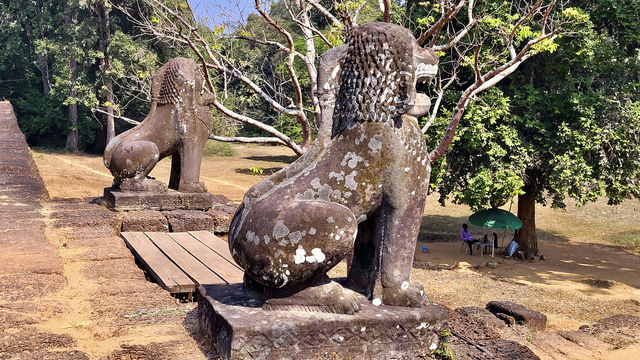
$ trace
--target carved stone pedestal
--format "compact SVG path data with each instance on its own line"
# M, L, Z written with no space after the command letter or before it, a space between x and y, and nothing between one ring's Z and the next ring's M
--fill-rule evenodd
M223 359L406 359L429 358L429 353L438 347L440 331L446 327L447 316L443 308L436 305L427 305L420 309L384 306L375 306L368 302L361 305L361 310L354 315L344 315L304 311L303 309L289 310L262 310L261 294L244 290L241 284L231 285L208 285L199 287L198 302L200 329L210 338L214 352Z
M118 189L108 188L104 188L104 198L109 208L114 210L123 211L146 210L158 210L162 211L177 210L207 210L212 207L214 200L213 195L207 192L199 193L185 193L176 191L169 189L164 192L144 191L122 191Z

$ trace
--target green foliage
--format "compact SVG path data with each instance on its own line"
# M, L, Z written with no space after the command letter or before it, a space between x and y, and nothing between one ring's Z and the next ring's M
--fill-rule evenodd
M445 329L440 332L440 343L439 347L431 352L431 354L435 359L442 360L455 360L455 354L453 350L447 341L452 334L449 330Z
M205 156L214 156L223 157L234 156L236 153L235 149L228 143L212 140L208 140L205 147L203 154Z
M581 23L572 27L572 37L561 37L552 42L542 42L531 50L543 53L520 67L516 73L493 89L486 92L468 106L446 158L433 165L432 188L439 190L442 203L448 196L475 209L486 207L525 192L535 195L537 201L544 204L548 201L555 207L566 207L565 199L572 198L580 205L606 195L611 205L640 195L640 80L639 37L627 34L640 32L640 24L629 20L637 16L638 5L625 7L622 0L600 2L590 0L573 3L576 7L565 9L562 16L579 19ZM498 11L482 21L485 31L508 28L517 19ZM427 137L432 147L441 136L450 115L444 110L432 130L437 134ZM536 34L536 29L522 27L515 34L516 41L525 41ZM453 106L459 90L453 89L444 97L445 108ZM615 6L613 14L607 6ZM615 18L622 21L612 23Z
M68 129L68 119L67 114L59 110L64 107L59 100L49 96L44 96L36 89L30 88L19 96L12 99L19 125L30 145L35 146L54 148L59 148L64 147L66 140L66 133ZM64 137L59 135L64 133Z
M505 201L515 195L522 193L524 171L526 166L521 142L517 130L512 125L518 120L511 115L510 101L498 88L491 88L485 93L481 101L472 102L467 109L445 160L433 165L431 187L434 191L439 183L440 201L443 205L447 196L452 193L454 202L468 204L475 210L485 208ZM448 115L446 111L442 115L444 124Z
M297 143L302 142L302 130L295 118L285 115L281 114L273 124L273 126L279 129L287 136ZM309 118L310 122L313 120Z
M123 111L125 116L140 119L149 111L148 93L151 75L159 63L173 56L174 52L162 44L155 42L149 45L148 38L139 36L131 21L118 12L111 11L110 26L111 39L105 55L99 47L97 33L98 20L93 1L76 0L68 1L30 1L7 0L0 3L0 97L14 103L20 125L31 145L53 147L65 147L68 130L77 129L80 149L92 147L102 116L94 116L90 111L92 107L113 105L117 111ZM106 87L100 78L100 61L109 55L112 66L107 73L107 78L113 82L114 100L112 104L106 102ZM78 124L72 126L69 119L69 104L78 104ZM74 82L70 63L71 58L75 59L77 77ZM116 122L117 129L125 129L130 126ZM144 13L150 10L142 4L139 9ZM111 9L111 4L104 2L105 8Z
M264 170L260 167L251 167L249 170L251 174L252 175L254 176L263 175Z

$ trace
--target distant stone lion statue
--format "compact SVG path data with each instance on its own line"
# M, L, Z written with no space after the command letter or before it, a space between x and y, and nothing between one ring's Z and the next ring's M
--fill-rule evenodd
M203 78L197 65L192 59L174 58L157 70L152 79L151 95L152 105L148 116L137 126L115 137L106 147L104 154L104 163L115 178L114 183L116 187L127 181L135 189L137 183L141 183L154 167L159 160L167 156L172 156L172 161L169 188L185 192L205 192L206 188L199 180L202 153L212 127L212 117L208 106L212 101L211 97L203 96Z
M322 121L317 139L303 156L286 168L259 183L248 191L231 224L229 244L234 259L245 271L245 283L263 288L266 299L265 307L278 308L296 305L339 313L354 313L358 310L364 294L375 304L420 307L424 300L422 285L410 281L414 252L423 212L430 173L429 155L416 117L428 112L429 98L416 92L416 83L432 78L436 73L438 60L434 52L420 47L408 29L385 23L370 23L352 29L346 45L329 51L320 61L319 78L319 95L322 101ZM329 280L326 273L354 250L354 256L345 286Z

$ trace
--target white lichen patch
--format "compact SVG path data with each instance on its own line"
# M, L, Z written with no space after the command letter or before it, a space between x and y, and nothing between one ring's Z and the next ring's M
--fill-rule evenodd
M277 221L273 228L273 232L272 234L274 239L279 239L284 237L290 233L290 231L286 226L282 220L278 220L280 221Z
M326 257L322 250L318 248L315 248L311 250L312 255L315 257L315 261L319 262L319 263L324 261Z
M331 216L327 218L327 222L330 223L334 223L335 221L335 219Z
M289 238L289 242L293 245L295 245L301 240L304 235L304 233L300 231L294 231L296 232L291 232L288 237Z
M372 304L375 306L379 306L383 303L382 302L380 298L375 298L374 300L373 298Z
M260 238L256 233L252 231L248 231L246 234L246 238L249 242L253 242L256 245L258 245L260 241Z
M294 256L294 260L295 264L300 264L304 262L305 260L306 251L301 247L298 247Z
M341 173L337 173L333 171L329 173L329 179L335 178L337 182L344 180L344 175L345 175L344 171L339 172Z
M358 173L357 171L353 171L353 172L345 177L345 187L349 189L350 190L356 190L358 185L356 181L355 182L355 177Z
M311 235L315 235L317 230L313 227L310 228L308 233Z
M382 145L382 139L381 135L375 135L375 136L371 138L368 144L368 146L371 150L371 154L374 155L381 149Z
M422 329L427 328L427 326L426 322L422 322L418 327L415 328L418 330Z
M409 282L405 281L401 284L401 289L404 290L406 290L409 286Z
M363 158L355 153L351 152L347 152L344 157L341 163L341 166L345 166L345 165L352 169L356 167L359 162L363 161Z
M288 278L288 274L280 274L281 279L282 277L282 283L277 287L283 287L287 284L289 279Z

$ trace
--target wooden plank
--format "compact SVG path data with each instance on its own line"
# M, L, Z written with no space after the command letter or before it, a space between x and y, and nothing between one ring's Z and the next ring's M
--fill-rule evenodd
M127 245L137 259L150 273L159 285L171 293L190 293L195 291L196 285L191 279L162 253L143 232L122 232L121 235Z
M220 255L203 244L191 234L185 233L169 233L168 235L193 256L199 260L211 270L230 284L237 283L242 283L244 272L237 267L233 265Z
M189 276L192 280L198 284L226 284L224 280L209 269L173 240L167 233L157 232L144 232L162 252L173 262Z
M244 271L240 266L236 264L229 250L229 246L227 242L219 238L212 233L208 231L193 231L188 233L197 239L203 244L224 258L233 265L242 271Z

